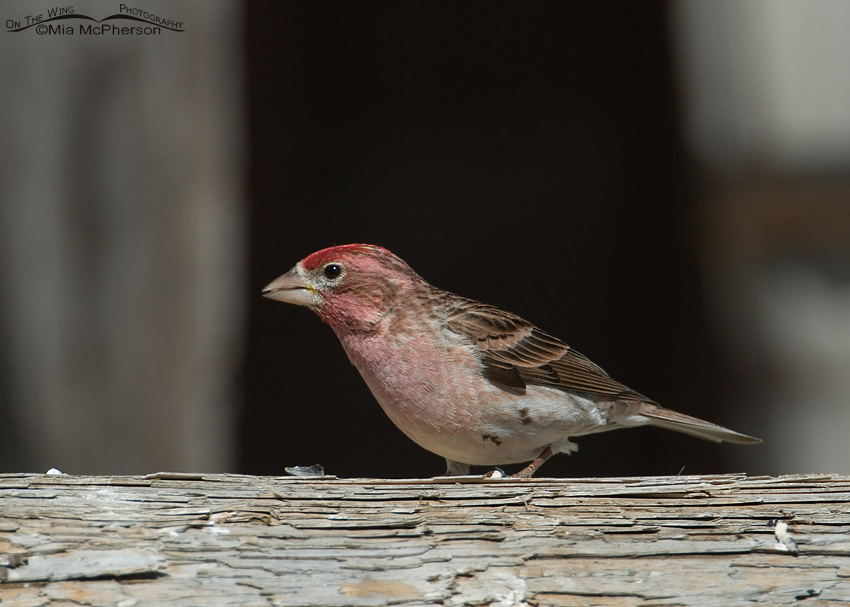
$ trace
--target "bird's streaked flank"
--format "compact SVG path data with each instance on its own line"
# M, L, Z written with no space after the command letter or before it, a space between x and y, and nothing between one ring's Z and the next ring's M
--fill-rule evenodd
M570 437L644 425L658 426L716 442L757 443L761 440L665 408L616 381L586 357L514 314L432 287L393 253L374 245L354 244L327 248L308 256L262 291L266 297L311 308L334 330L351 360L390 419L415 443L447 459L449 475L468 474L470 464L491 466L532 461L516 477L530 477L552 454L577 450Z

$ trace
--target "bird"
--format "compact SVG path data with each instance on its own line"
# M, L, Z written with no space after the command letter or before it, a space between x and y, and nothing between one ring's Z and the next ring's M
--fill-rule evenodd
M347 244L323 249L308 256L263 289L262 296L311 309L335 332L349 358L390 420L415 443L447 460L446 476L469 475L471 466L497 466L531 462L513 477L530 478L550 456L578 450L572 438L621 428L656 426L715 442L758 443L762 440L664 407L611 378L602 368L563 342L513 313L433 287L397 256L379 245Z

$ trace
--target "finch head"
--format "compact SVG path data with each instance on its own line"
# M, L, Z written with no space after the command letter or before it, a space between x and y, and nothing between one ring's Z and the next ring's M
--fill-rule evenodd
M404 261L385 249L373 245L353 244L324 249L309 256L297 264L289 271L265 287L262 294L269 298L310 308L336 330L353 332L373 330L401 294L413 287L424 282Z

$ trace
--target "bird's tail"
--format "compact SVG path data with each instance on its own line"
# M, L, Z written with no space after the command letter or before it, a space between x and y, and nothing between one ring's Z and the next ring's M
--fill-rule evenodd
M673 411L656 405L641 412L641 416L647 419L648 424L675 431L718 443L723 442L745 444L762 443L761 439L736 432L715 424L690 416Z

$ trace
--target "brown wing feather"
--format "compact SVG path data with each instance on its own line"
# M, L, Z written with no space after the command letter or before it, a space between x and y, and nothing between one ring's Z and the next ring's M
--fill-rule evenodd
M653 401L609 377L605 371L574 350L569 350L561 359L550 363L560 378L561 385L569 389L596 393L648 402Z
M649 402L653 402L614 380L600 367L556 338L551 336L519 317L494 307L464 299L448 320L448 327L455 333L469 337L476 345L481 353L486 377L495 384L512 390L525 389L526 384L547 386L561 389L601 394Z

